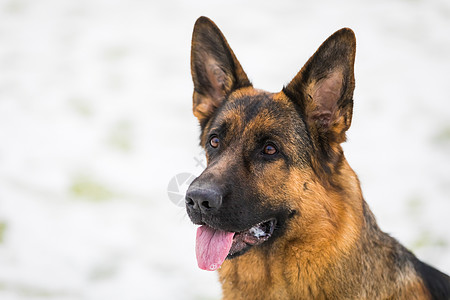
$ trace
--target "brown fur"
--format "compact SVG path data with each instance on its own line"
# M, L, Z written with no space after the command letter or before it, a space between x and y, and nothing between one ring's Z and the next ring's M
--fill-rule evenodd
M309 60L291 82L281 92L273 94L254 89L221 32L209 19L203 17L198 20L194 29L191 66L194 84L193 110L202 127L201 145L206 148L208 167L192 184L192 188L215 188L222 193L220 207L213 211L203 208L202 212L193 208L194 201L187 199L188 214L195 223L208 225L216 229L239 232L273 215L279 218L278 236L261 245L255 246L243 254L226 260L218 272L225 299L433 299L432 295L447 295L445 291L431 291L429 281L425 281L424 264L395 240L380 230L362 194L358 178L345 159L341 146L352 119L354 81L355 37L351 29L342 29L329 38ZM272 137L265 139L276 144L282 154L274 158L261 155L259 150L263 144L259 140L267 135ZM207 146L212 135L220 137L220 146L216 150ZM450 281L447 275L434 275L445 287Z

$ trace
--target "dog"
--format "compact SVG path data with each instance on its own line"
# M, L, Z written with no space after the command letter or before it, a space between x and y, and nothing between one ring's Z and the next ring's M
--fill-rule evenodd
M209 18L201 17L196 21L193 32L191 54L191 71L194 85L193 100L193 112L201 127L200 142L206 153L207 167L191 184L186 193L186 211L192 222L199 225L196 240L196 254L199 267L205 270L218 270L224 299L450 299L450 277L422 262L396 240L380 230L371 211L363 198L358 178L345 159L341 145L344 141L352 120L356 39L352 29L344 28L331 35L318 49L289 84L278 93L270 93L254 88L219 28Z

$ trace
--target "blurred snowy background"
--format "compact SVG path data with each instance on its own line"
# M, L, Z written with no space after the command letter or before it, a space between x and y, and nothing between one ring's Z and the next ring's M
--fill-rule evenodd
M170 180L180 173L200 174L203 165L196 120L191 113L192 86L189 65L190 40L193 24L200 15L210 16L221 28L255 86L275 92L290 80L322 42L337 29L350 26L357 34L356 82L354 119L345 148L347 159L360 177L365 197L375 213L382 229L392 234L424 260L450 274L450 4L449 0L309 1L201 1L87 0L74 1L42 0L0 0L0 299L106 299L110 300L185 299L217 299L221 296L216 274L198 270L194 253L195 226L191 225L183 208L170 202L167 191Z

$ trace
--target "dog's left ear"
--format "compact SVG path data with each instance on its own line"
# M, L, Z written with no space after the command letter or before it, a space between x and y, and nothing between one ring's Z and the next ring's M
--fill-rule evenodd
M329 147L333 148L346 140L345 133L350 126L352 118L354 82L354 65L356 46L355 35L351 29L344 28L336 32L325 41L294 78L283 90L286 95L298 103L310 130L314 142L319 144L323 153L334 149L324 149Z
M213 113L215 109L219 107L229 94L234 90L242 87L251 86L251 83L220 30L211 20L205 17L200 17L195 24L192 38L191 57L191 71L194 84L193 105L193 111L203 127L209 118Z

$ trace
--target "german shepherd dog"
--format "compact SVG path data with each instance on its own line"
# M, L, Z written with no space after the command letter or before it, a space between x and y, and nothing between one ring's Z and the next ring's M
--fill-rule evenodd
M191 52L191 71L194 85L193 111L201 126L200 144L206 151L207 167L201 175L192 182L186 194L186 210L192 222L201 226L197 229L196 254L199 267L206 270L218 270L224 299L450 299L450 278L446 275L419 260L396 240L380 230L371 211L363 198L358 178L345 159L341 145L345 140L352 118L354 82L355 36L351 29L343 28L328 38L319 48L287 86L277 93L270 93L254 88L220 30L212 21L205 17L200 17L194 27Z

